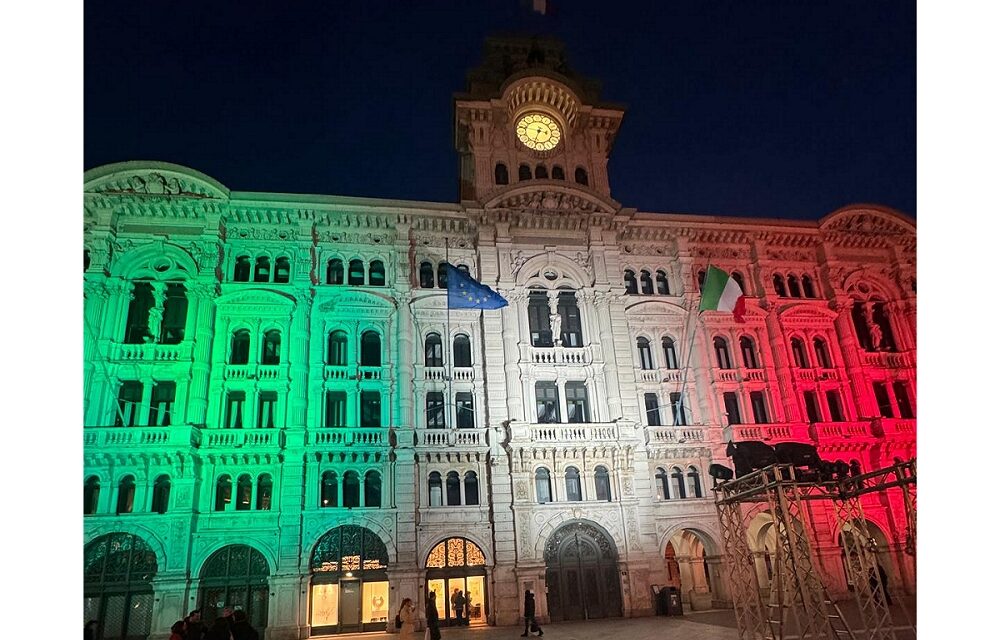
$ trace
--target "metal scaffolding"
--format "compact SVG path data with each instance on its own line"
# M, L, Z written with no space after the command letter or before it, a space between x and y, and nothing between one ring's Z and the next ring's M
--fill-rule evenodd
M897 489L901 490L906 518L906 552L913 555L916 543L915 509L916 463L915 459L865 474L834 481L817 480L815 473L801 470L790 464L775 464L714 487L740 640L784 640L789 638L895 640L897 627L891 618L878 569L874 539L869 532L862 505L862 496ZM847 570L863 629L853 628L845 619L840 608L830 597L815 566L809 534L815 530L810 509L804 507L811 501L830 501L841 533ZM772 560L772 577L768 596L762 592L748 535L749 523L765 509L773 520L776 544ZM908 628L916 629L908 613L902 608Z

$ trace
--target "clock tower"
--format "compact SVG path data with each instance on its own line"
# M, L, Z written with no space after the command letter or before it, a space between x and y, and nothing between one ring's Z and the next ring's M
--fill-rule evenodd
M575 73L567 66L563 43L553 39L505 37L487 39L483 63L468 74L467 92L455 95L455 117L456 147L460 155L460 197L462 201L486 202L513 186L530 181L536 185L563 189L570 187L610 199L607 165L608 157L624 114L623 106L600 102L598 84Z

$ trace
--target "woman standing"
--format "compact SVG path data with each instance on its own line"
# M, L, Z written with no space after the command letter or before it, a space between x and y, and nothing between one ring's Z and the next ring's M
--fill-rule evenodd
M425 635L425 640L441 640L441 635L439 625L439 621L436 603L436 592L430 591L427 597L427 602L425 610L425 615L427 622L427 631Z
M414 636L415 622L415 608L412 599L406 597L402 602L398 615L402 623L400 630L400 640L413 640Z

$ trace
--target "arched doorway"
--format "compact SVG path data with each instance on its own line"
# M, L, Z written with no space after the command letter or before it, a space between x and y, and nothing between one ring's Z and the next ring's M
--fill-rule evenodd
M344 525L330 530L320 538L313 550L310 561L311 580L310 611L311 635L321 635L357 631L386 630L389 614L388 552L384 543L375 533L366 528L355 525Z
M245 611L251 624L262 637L267 624L269 599L269 567L266 559L261 552L247 545L236 544L221 548L207 559L200 572L200 594L199 601L203 620L208 625L227 608Z
M455 614L451 599L457 590L461 591L469 602L461 616L465 619L468 615L467 625L486 624L488 613L486 603L486 561L482 550L475 543L463 538L450 538L436 545L429 554L426 561L427 575L427 590L435 592L438 611L441 620L450 624L454 623Z
M693 610L703 610L711 608L714 597L714 588L709 558L712 554L707 551L702 535L689 529L685 529L675 534L667 544L665 552L665 559L668 576L667 587L676 587L684 602Z
M853 538L852 543L860 542L872 553L877 564L876 568L882 588L892 593L895 589L897 582L887 539L881 529L875 524L868 520L863 520L864 528L857 526L852 522L846 523L838 536L838 543L845 580L848 591L853 591L855 587L851 571L848 566L847 549L847 537Z
M546 584L549 615L552 621L616 617L622 615L622 599L616 546L611 538L595 524L583 520L562 525L550 537L546 544L544 555L546 567Z
M153 595L152 580L158 569L155 553L142 538L129 533L115 532L98 537L84 547L84 620L100 620L98 635L99 640L144 640L149 634L152 617Z

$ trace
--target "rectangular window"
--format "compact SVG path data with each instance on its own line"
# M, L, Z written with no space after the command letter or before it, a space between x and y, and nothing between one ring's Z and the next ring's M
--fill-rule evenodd
M565 347L582 347L582 328L579 309L576 303L575 293L570 292L559 292L557 311L561 319L561 344Z
M377 428L381 427L381 397L378 391L373 392L365 391L361 392L360 415L360 426L364 428Z
M115 417L115 426L136 426L138 419L138 413L142 399L143 391L143 383L136 381L125 381L121 383L118 398L118 410Z
M164 344L178 344L183 340L188 304L183 284L178 283L167 283L163 312L163 321L161 327L160 342Z
M473 401L473 396L471 392L460 392L456 394L456 420L458 428L475 428L475 415Z
M808 420L812 423L822 422L816 393L813 391L804 391L804 401Z
M760 424L765 424L769 422L764 393L760 391L755 391L750 393L751 405L755 423Z
M557 423L561 421L559 406L558 390L555 382L536 382L535 393L536 391L536 418L539 423Z
M686 417L687 409L680 393L678 392L672 392L670 395L670 399L673 423L674 426L686 426L688 423Z
M662 425L658 402L658 396L654 393L644 393L645 411L648 426L658 426Z
M343 391L326 391L326 414L325 427L342 427L346 426L347 405L347 394Z
M152 426L169 426L171 422L172 407L175 400L176 386L175 382L156 382L153 387L150 408L149 419L148 424Z
M227 428L243 428L243 406L245 399L245 392L237 391L227 393L226 400L226 413L224 426Z
M830 420L834 422L840 422L844 420L838 391L834 390L828 390L826 393L826 398L829 410Z
M910 401L906 383L902 381L897 381L893 383L893 390L896 397L897 406L900 414L900 418L909 419L915 418Z
M442 429L446 427L445 418L445 408L443 392L428 392L426 396L426 424L427 428L437 428Z
M151 283L147 281L139 281L134 284L127 313L125 334L123 342L130 344L143 344L149 336L148 324L150 311L155 306Z
M724 404L727 417L727 425L741 424L742 422L737 395L735 392L724 392Z
M531 292L529 296L528 312L529 328L531 335L532 347L553 347L553 340L549 317L549 308L546 292Z
M277 401L277 393L272 391L260 392L259 400L257 428L275 428L275 417Z
M567 405L568 423L586 423L590 421L586 387L584 382L568 382L565 387Z
M886 385L882 383L877 382L872 384L875 396L881 416L887 418L892 418L894 417L891 403Z

